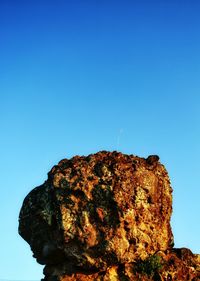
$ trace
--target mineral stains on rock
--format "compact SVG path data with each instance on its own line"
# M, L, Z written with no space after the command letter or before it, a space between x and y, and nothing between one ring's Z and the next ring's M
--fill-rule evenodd
M19 233L29 244L38 262L46 265L44 271L46 281L57 280L61 281L74 280L196 280L194 279L183 279L187 276L198 276L197 259L192 253L188 254L187 258L183 258L179 250L173 249L173 237L170 225L170 219L172 211L172 190L166 169L159 161L159 156L151 155L147 159L115 152L102 151L88 156L76 156L71 159L64 159L51 169L46 182L29 193L25 199L20 212L19 223ZM155 267L158 260L160 261L160 267ZM192 266L188 265L187 261L191 260ZM151 270L147 268L150 263Z

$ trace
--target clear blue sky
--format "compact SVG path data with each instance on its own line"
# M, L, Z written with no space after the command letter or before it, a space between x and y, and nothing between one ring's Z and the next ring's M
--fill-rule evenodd
M0 215L1 226L0 237L1 245L0 258L1 262L0 279L31 279L39 280L42 276L42 266L37 265L28 246L17 233L19 211L25 195L34 187L43 183L50 168L62 158L69 158L77 154L85 155L102 150L116 150L145 157L151 154L158 154L169 171L174 192L172 223L176 247L186 246L191 248L195 253L200 253L200 225L199 221L200 207L200 182L199 178L200 166L200 6L199 0L109 1L102 0L44 1L0 0L0 126L1 130L0 147L1 194Z

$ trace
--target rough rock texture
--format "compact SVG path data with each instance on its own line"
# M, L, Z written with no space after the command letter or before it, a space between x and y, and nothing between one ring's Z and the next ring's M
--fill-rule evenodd
M106 271L98 272L88 275L81 273L77 273L69 275L62 275L54 280L65 281L77 281L75 280L84 281L90 280L103 281L146 281L150 280L155 281L184 281L188 280L195 281L200 280L200 256L192 254L191 250L184 248L178 249L168 250L164 252L160 251L143 261L139 260L134 263L126 263L113 266L109 267Z
M49 172L47 181L42 185L32 190L25 199L20 213L19 224L19 233L29 244L38 262L46 265L44 271L46 281L89 280L193 280L199 280L198 265L198 256L194 256L189 250L173 250L173 237L170 225L170 220L172 209L172 191L166 169L159 161L158 156L150 156L146 159L114 152L107 152L103 151L86 157L76 156L69 160L65 159L61 161Z

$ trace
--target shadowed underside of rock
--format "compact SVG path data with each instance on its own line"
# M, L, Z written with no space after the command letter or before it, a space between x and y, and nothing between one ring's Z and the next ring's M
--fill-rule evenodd
M146 268L150 258L161 260L163 273L171 266L168 257L172 255L176 261L173 268L183 266L183 262L176 252L172 252L173 238L170 225L170 220L172 209L172 191L166 169L159 162L158 156L150 156L146 159L120 153L104 151L84 157L76 156L69 160L65 159L61 161L49 172L47 181L42 185L32 190L25 199L20 212L19 227L19 233L30 245L35 257L39 263L46 264L44 271L46 280L58 280L62 281L73 280L154 280L149 278L158 278L156 280L180 280L169 272L168 279L159 279L158 268L153 272L147 274L138 266L138 262ZM194 280L192 279L179 279L183 280ZM159 256L154 257L159 252Z

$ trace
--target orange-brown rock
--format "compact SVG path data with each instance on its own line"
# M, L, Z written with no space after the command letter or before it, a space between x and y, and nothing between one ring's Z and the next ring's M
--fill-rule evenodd
M173 237L170 225L170 220L172 209L172 190L166 169L159 161L158 155L150 156L147 159L115 152L107 152L103 151L89 156L76 156L69 160L65 159L61 161L49 172L47 181L42 185L32 190L25 199L20 212L19 225L19 233L30 245L35 257L39 263L46 265L44 271L46 281L89 280L155 280L146 278L155 278L152 274L147 277L137 264L148 263L150 258L157 253L163 253L164 268L168 265L167 260L170 255L177 257L175 264L179 268L178 263L185 265L177 253L172 251L173 243ZM171 275L172 277L162 277L165 278L177 278ZM169 280L180 280L178 279L165 279Z
M71 275L63 275L54 280L63 281L105 281L171 281L169 280L178 281L196 281L200 280L200 255L194 255L190 250L185 248L178 249L168 250L164 252L160 251L143 261L138 261L134 263L127 263L113 266L109 267L106 271L99 272L88 275L84 273L75 273Z

